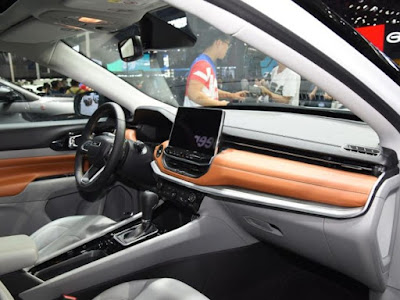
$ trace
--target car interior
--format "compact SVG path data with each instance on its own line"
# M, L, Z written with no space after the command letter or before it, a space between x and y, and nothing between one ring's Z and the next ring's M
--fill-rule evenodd
M356 299L387 300L400 298L400 261L398 221L400 126L398 120L400 87L390 76L298 4L292 1L152 0L7 0L0 4L0 50L17 54L90 86L93 90L75 96L72 103L76 118L0 125L0 300L21 299L285 299ZM143 56L154 66L165 58L165 49L193 48L200 39L193 29L202 22L215 27L234 38L235 45L242 43L278 60L340 101L344 109L266 104L250 99L224 107L182 107L168 81L162 76L142 76L143 88L136 88L137 74L124 78L103 67L117 60L138 64ZM190 24L182 29L168 19L188 18ZM95 42L88 46L87 33L93 32ZM286 18L287 14L299 16L300 23ZM99 59L94 53L105 53L111 57ZM164 57L157 61L154 52Z

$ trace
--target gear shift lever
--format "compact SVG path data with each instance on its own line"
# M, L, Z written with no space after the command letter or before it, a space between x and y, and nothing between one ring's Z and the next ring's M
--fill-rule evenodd
M135 228L136 229L125 234L123 238L126 243L129 243L135 240L145 236L157 230L154 224L152 224L152 216L154 207L157 205L159 200L158 195L153 192L149 191L145 191L140 194L140 202L142 210L142 221L140 225Z
M150 226L152 219L153 209L158 203L159 199L157 194L153 192L147 190L140 194L140 202L142 210L142 224L149 224Z

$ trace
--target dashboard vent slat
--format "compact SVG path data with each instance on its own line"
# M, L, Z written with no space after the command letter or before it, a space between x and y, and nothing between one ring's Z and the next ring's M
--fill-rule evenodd
M342 147L344 148L343 149L347 151L354 152L367 155L378 156L380 155L380 150L375 148L370 148L361 146L351 145L346 145Z

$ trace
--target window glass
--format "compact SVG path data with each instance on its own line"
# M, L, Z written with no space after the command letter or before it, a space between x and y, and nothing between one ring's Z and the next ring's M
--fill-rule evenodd
M246 105L260 106L265 105L284 105L323 108L345 109L339 102L324 91L290 69L243 42L220 32L198 18L172 8L151 13L155 16L184 31L190 31L198 38L194 47L146 52L141 59L131 62L125 62L120 59L117 44L123 37L122 32L138 32L138 28L135 24L121 32L115 34L93 33L81 33L64 41L74 49L85 55L148 95L163 102L176 106Z
M0 61L0 124L33 122L74 119L82 117L76 115L74 111L74 95L91 90L91 89L69 78L65 78L60 74L49 69L41 66L23 57L20 57L10 53L1 52Z

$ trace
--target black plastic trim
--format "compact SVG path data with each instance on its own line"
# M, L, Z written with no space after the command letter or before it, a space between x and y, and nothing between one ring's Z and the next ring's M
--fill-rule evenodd
M78 124L74 121L70 123L68 121L64 122L42 122L47 124L41 124L41 122L33 123L32 124L28 123L28 126L19 126L21 125L25 125L25 123L19 124L14 127L8 126L0 129L0 151L48 148L54 142L52 141L67 137L69 132L77 133L82 131L86 124L87 120L84 120L82 124Z
M400 72L398 68L393 67L393 62L390 63L379 50L371 43L367 40L337 13L332 10L328 5L321 1L311 0L295 0L293 1L311 14L354 47L377 66L399 85L400 83Z
M353 75L326 55L313 46L263 14L240 0L233 0L229 1L221 0L205 0L243 19L253 25L261 29L299 53L337 78L356 93L381 114L400 132L400 118L398 113L393 109L381 98L367 86L361 82Z
M317 108L297 106L293 106L285 104L271 103L266 104L268 105L251 105L247 104L233 103L222 108L225 110L246 110L269 111L284 112L308 115L325 116L325 117L358 121L362 121L359 117L355 115L350 111L342 110L344 111L330 109L326 108ZM221 106L216 106L212 107L221 109Z

